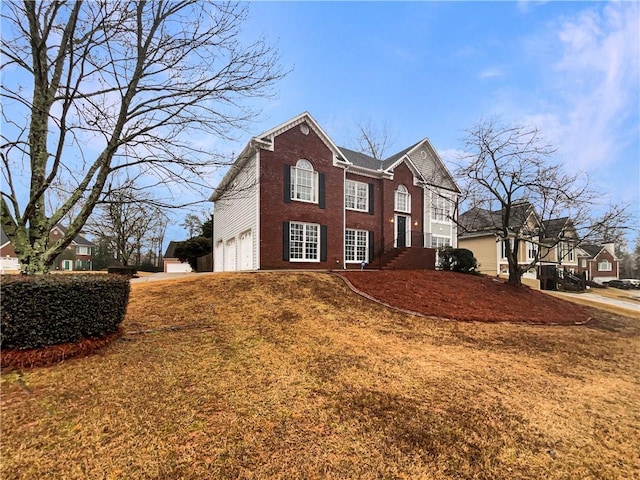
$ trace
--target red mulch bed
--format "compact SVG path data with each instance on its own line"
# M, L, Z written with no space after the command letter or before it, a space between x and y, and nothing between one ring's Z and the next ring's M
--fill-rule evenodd
M466 275L452 272L434 271L352 271L339 274L345 278L357 289L384 303L425 315L462 321L509 322L543 324L580 324L588 321L591 315L585 308L575 304L523 286L512 286L502 280L481 275Z
M48 366L73 357L80 357L89 355L96 350L105 346L121 336L124 331L120 328L115 332L99 338L86 338L74 343L65 343L46 347L30 349L3 349L0 352L0 368L4 371L8 371L26 368Z

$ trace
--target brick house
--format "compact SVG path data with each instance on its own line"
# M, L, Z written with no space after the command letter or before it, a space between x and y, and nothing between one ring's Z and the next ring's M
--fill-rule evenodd
M80 271L92 270L92 262L95 246L96 245L81 235L77 235L68 247L61 254L57 256L51 266L51 270ZM0 273L15 273L19 272L20 268L19 262L12 245L4 232L0 230L0 253L2 260L0 263ZM56 241L64 235L66 228L61 225L57 225L50 231L50 242Z
M619 278L619 259L616 257L614 243L606 243L602 245L590 244L581 244L578 250L577 259L578 257L578 272L585 273L587 279L601 284Z
M427 138L382 161L336 145L309 114L306 112L250 140L211 196L215 209L213 231L214 271L273 269L331 269L360 268L363 261L372 267L403 268L434 268L436 247L456 244L455 218L459 189Z

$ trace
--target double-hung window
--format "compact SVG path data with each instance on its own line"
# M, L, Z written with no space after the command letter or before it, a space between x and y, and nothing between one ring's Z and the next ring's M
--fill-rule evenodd
M605 259L597 263L597 270L600 271L612 271L612 264L609 260Z
M533 260L537 258L537 252L538 254L537 246L535 243L527 241L526 243L527 249L527 260Z
M289 257L290 261L320 261L320 226L316 224L291 222L289 228Z
M405 185L399 185L395 192L395 210L402 212L410 213L410 195Z
M565 261L570 262L574 262L574 247L572 244L565 242L561 242L558 244L559 260L561 262Z
M450 239L449 237L445 237L432 235L431 240L431 248L437 249L446 247L450 246Z
M451 217L451 201L447 198L440 195L434 192L432 195L432 203L431 216L432 220L442 222L449 221Z
M369 189L368 184L350 180L346 180L345 187L345 205L347 209L362 211L368 211L369 205Z
M345 236L345 252L346 262L351 263L357 263L366 262L368 258L368 242L369 232L364 230L346 229Z
M314 203L318 203L318 172L314 171L313 167L310 162L304 159L300 159L296 164L296 166L291 168L291 199L296 200Z

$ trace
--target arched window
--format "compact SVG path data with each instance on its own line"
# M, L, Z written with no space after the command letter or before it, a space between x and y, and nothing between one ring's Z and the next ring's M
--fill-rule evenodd
M308 161L304 159L297 160L296 166L291 168L291 199L315 203L317 203L318 179L318 173L313 168L312 164Z
M399 185L395 192L395 210L410 213L410 195L407 188L403 185Z

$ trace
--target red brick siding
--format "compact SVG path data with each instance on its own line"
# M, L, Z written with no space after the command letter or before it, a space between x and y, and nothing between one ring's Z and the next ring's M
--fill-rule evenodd
M261 177L260 200L260 268L265 269L290 268L343 268L343 212L344 170L333 166L333 154L312 129L307 136L303 134L297 125L274 138L274 151L260 150L260 173ZM284 221L297 221L327 225L327 262L290 262L283 260L283 225ZM312 204L293 200L289 203L284 203L284 164L294 166L299 159L305 159L311 162L316 171L325 175L325 208L321 209L318 204Z

